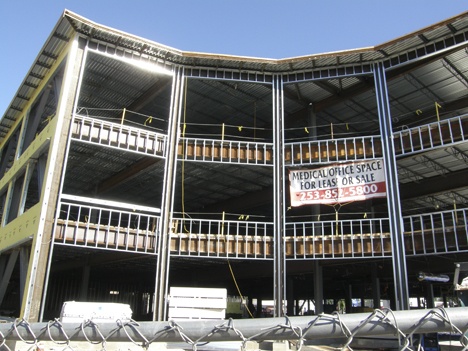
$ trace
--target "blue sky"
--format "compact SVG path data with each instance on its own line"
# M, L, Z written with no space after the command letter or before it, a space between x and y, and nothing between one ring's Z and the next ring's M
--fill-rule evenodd
M451 17L468 10L467 0L281 0L103 0L0 0L2 47L0 71L0 117L4 113L45 41L65 8L93 21L182 50L270 58L282 58L350 49L377 45Z

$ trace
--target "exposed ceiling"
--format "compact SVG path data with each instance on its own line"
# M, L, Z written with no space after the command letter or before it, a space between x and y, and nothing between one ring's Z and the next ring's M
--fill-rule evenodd
M289 84L285 86L285 132L286 142L309 140L308 129L312 129L309 114L312 107L318 121L318 139L347 138L378 134L379 124L372 78L365 76L360 79L348 78ZM265 84L197 79L188 79L186 104L183 117L185 137L220 139L223 127L225 139L232 140L271 142L273 137L271 124L272 98L271 86ZM394 131L398 131L437 121L437 116L442 120L468 113L468 89L466 89L468 60L468 51L464 48L448 56L405 72L401 71L398 76L388 78ZM66 192L85 195L97 192L114 199L124 194L128 200L156 207L159 202L164 163L136 155L79 143L72 143L67 172ZM95 78L92 70L86 72L78 107L80 114L117 122L121 119L122 107L134 106L135 110L128 109L126 121L132 125L163 132L167 129L170 99L170 80L166 77L144 74L135 67L117 65L106 73L99 69L100 84L90 84ZM176 206L181 211L183 197L186 211L218 211L226 207L247 210L271 203L273 179L270 167L245 166L210 163L206 164L180 161L178 166ZM467 163L468 143L461 142L455 145L421 153L415 153L398 159L399 180L402 188L403 211L409 213L453 206L454 201L460 207L467 205L468 189L463 183L468 171ZM125 171L132 175L111 187L105 186L120 172ZM254 213L260 215L271 215L271 206ZM146 123L148 116L155 116L151 124ZM89 65L96 65L93 54ZM111 61L103 65L109 67L115 63ZM446 62L451 62L452 69L447 68ZM358 84L359 95L354 93ZM441 107L436 111L435 102ZM182 195L182 181L185 189Z

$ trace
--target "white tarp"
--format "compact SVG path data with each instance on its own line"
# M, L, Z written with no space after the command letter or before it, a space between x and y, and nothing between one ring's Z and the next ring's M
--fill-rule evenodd
M368 161L350 162L336 164L319 168L305 170L290 170L289 174L291 206L295 207L308 204L331 204L355 201L360 201L372 198L386 196L386 190L384 164L382 159L376 159Z

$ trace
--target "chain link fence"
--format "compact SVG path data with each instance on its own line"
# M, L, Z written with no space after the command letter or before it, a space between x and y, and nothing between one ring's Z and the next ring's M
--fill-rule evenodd
M178 344L182 350L201 350L206 344L213 343L237 341L240 350L259 350L260 343L265 341L286 342L291 350L305 350L309 341L320 341L324 345L334 344L337 349L352 350L354 340L363 337L389 337L397 342L399 351L425 349L420 335L430 333L449 333L458 337L459 351L468 350L468 307L446 309L440 308L428 310L393 311L389 309L375 310L371 313L347 314L322 314L315 316L227 320L186 320L162 322L137 322L132 320L98 324L89 319L80 323L62 323L57 319L44 323L29 323L25 320L17 319L10 323L0 323L0 350L74 350L147 350L171 348L167 345ZM340 344L336 346L336 340L340 340Z

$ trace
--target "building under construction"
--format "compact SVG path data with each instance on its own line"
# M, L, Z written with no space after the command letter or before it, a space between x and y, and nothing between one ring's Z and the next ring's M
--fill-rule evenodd
M0 203L1 207L0 250L0 313L36 321L57 317L65 300L130 303L135 320L164 320L167 315L167 298L171 287L227 288L228 295L248 298L250 313L261 317L267 301L273 301L273 316L325 312L346 306L347 313L367 307L378 308L384 300L394 309L431 307L438 302L454 306L452 280L456 262L468 262L468 12L380 45L359 49L283 59L268 59L182 51L93 22L69 11L63 12L0 121Z

